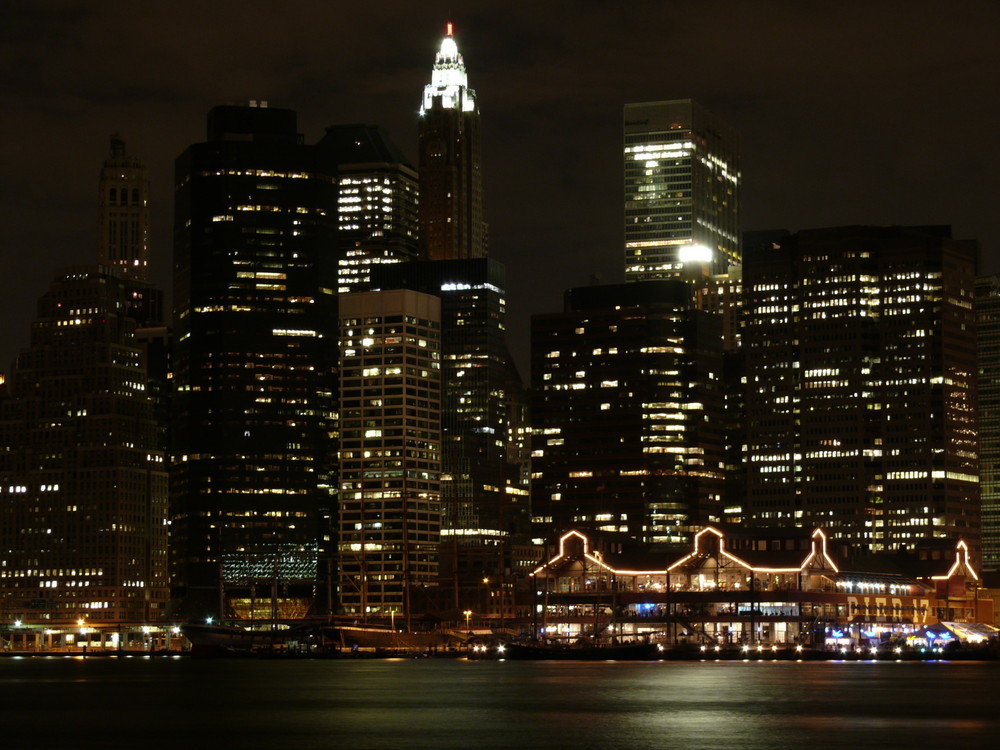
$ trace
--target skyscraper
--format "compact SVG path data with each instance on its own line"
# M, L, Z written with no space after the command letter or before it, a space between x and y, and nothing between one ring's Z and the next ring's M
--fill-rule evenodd
M149 180L146 168L139 159L126 153L126 143L117 135L111 137L110 155L104 162L99 177L98 262L118 269L127 281L149 282L150 238Z
M689 542L700 524L717 523L721 519L724 452L721 324L719 316L693 309L691 287L679 279L578 288L567 291L564 312L532 316L533 427L532 454L532 513L542 535L571 528L623 532L640 541L679 544Z
M158 437L142 354L135 341L135 322L129 315L127 286L115 270L102 267L82 267L57 273L50 289L40 300L29 347L18 357L0 407L0 611L27 622L73 623L85 618L88 625L152 622L163 616L168 597L167 560L167 467Z
M872 552L917 550L927 539L963 539L977 551L980 533L976 404L976 346L973 301L976 243L951 240L948 227L843 227L798 232L775 245L748 250L743 267L747 440L745 521L757 525L823 526L843 541Z
M1000 570L1000 276L993 275L977 278L975 300L978 364L979 447L982 529L982 567L992 571Z
M728 266L740 262L740 146L738 134L726 123L691 99L628 104L624 108L625 277L627 281L701 277L728 272Z
M442 608L472 608L481 616L487 613L503 617L510 600L508 572L519 565L514 559L528 541L527 470L524 443L526 396L505 342L505 298L503 265L487 259L487 239L482 182L479 112L475 92L469 88L464 64L449 24L433 67L431 83L424 88L419 124L421 262L381 268L372 275L379 289L408 288L437 296L441 299L443 372L442 537L441 560Z
M412 614L414 603L423 611L427 599L425 590L437 586L441 518L440 495L441 449L441 355L440 302L436 297L409 290L395 290L346 294L341 297L340 318L342 432L340 458L339 585L343 610L349 614L381 617Z
M418 251L418 179L415 171L384 129L377 126L356 124L331 126L316 146L322 162L336 167L338 190L338 231L339 251L338 292L367 291L373 266L389 263L397 263L416 259Z
M332 555L337 423L337 188L334 169L325 168L297 132L295 112L252 105L215 107L208 115L208 141L190 146L176 161L174 323L175 420L172 485L172 541L175 581L192 615L292 616L304 613L315 597L333 589L330 580L316 584L333 573L325 554ZM233 612L217 613L220 583Z
M419 162L421 258L427 260L442 260L484 257L487 251L487 233L484 208L481 157L480 117L474 89L469 89L465 65L454 38L450 22L433 65L431 82L425 86L420 109L419 130Z
M474 606L483 615L483 579L490 579L493 604L508 581L505 572L517 567L510 555L528 539L527 462L518 450L521 417L528 399L505 342L506 327L505 272L503 265L489 258L407 263L379 268L373 275L373 283L381 289L409 288L440 298L442 341L442 547L441 552L442 582L454 607Z

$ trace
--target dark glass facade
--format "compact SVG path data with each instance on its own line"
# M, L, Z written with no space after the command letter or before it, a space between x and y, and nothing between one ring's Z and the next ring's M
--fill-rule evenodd
M993 275L977 279L975 307L977 328L980 480L982 527L982 564L984 569L993 571L1000 570L1000 277Z
M373 125L333 125L326 129L326 134L316 146L323 163L336 165L338 190L338 239L340 246L338 289L339 293L368 291L372 266L416 260L418 249L418 179L415 171L384 129Z
M532 422L532 513L542 535L553 529L584 528L625 533L634 539L671 544L688 543L699 524L715 522L721 517L724 457L721 323L718 316L693 309L690 285L680 281L654 281L572 289L566 294L565 312L532 316Z
M973 242L951 240L948 227L843 227L799 232L770 247L760 247L746 254L743 270L747 440L744 461L748 483L744 521L757 525L821 525L846 543L875 552L919 549L927 540L963 538L978 553L980 533L976 345L973 299L976 247Z
M315 147L305 146L297 132L294 111L253 106L224 106L209 112L207 142L191 145L176 162L174 297L175 304L172 541L175 586L193 613L255 617L265 614L304 615L316 594L322 603L332 593L332 514L335 507L337 415L337 186L333 170L322 166ZM220 583L230 610L218 613Z

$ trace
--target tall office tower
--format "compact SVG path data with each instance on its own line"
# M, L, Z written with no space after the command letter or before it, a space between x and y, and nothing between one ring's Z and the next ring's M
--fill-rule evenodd
M737 132L693 100L687 99L624 105L625 280L629 281L677 278L689 280L727 272L729 265L740 263L740 144Z
M747 382L746 522L758 525L823 526L858 549L876 552L919 549L925 539L962 537L975 549L980 540L976 396L976 346L973 304L976 243L951 240L949 227L844 227L800 232L781 241L779 246L748 251L744 261L744 303L748 322L743 337Z
M175 582L193 614L222 614L248 617L301 615L318 594L321 612L332 604L322 599L332 588L332 559L319 560L330 548L335 494L337 407L337 187L333 175L319 164L314 147L303 145L294 111L252 105L215 107L208 115L208 141L190 146L176 161L174 320L175 426L172 485L172 545ZM217 613L220 583L233 611Z
M526 457L520 449L528 398L505 341L505 266L490 258L475 259L419 262L382 267L373 275L373 282L382 289L406 288L437 296L441 299L443 408L441 573L444 596L450 596L450 603L442 602L442 608L471 608L482 616L487 608L501 615L501 600L509 612L511 571L518 568L517 554L530 539ZM484 596L484 585L490 589L490 597Z
M104 162L100 173L98 197L98 263L116 269L125 282L129 316L135 320L137 325L133 341L140 350L147 375L147 394L153 401L158 434L158 448L168 452L167 429L169 418L169 332L165 324L163 290L149 283L150 241L150 215L149 182L146 168L138 158L127 155L124 141L116 135L111 138L111 154Z
M980 277L976 282L975 307L977 325L980 489L982 530L982 568L993 571L1000 570L1000 275Z
M449 23L434 64L431 81L424 89L419 122L419 166L421 259L444 260L483 257L487 255L487 240L482 181L480 119L475 92L469 88L464 61L459 52Z
M721 520L724 451L721 330L719 316L693 309L690 287L683 281L669 280L571 289L566 295L565 312L532 317L533 426L532 513L542 534L574 527L624 532L644 542L687 543L700 525Z
M94 267L65 270L57 275L49 291L40 300L29 346L18 358L0 404L0 539L0 611L26 622L74 622L84 617L89 624L152 622L162 616L168 599L167 558L167 472L164 453L160 449L141 354L134 341L135 323L128 315L127 286L111 268Z
M437 586L440 530L441 414L441 352L440 301L435 297L408 290L343 294L340 301L341 393L342 426L340 459L339 584L342 609L349 614L386 617L426 610L427 590Z
M127 155L125 142L116 134L111 139L110 155L104 162L99 177L98 260L102 265L118 268L124 278L131 281L149 282L150 237L149 181L147 171L142 162L134 156Z
M385 130L375 125L359 125L330 126L316 147L323 162L337 167L338 190L338 227L340 250L338 289L340 293L369 290L372 267L381 264L402 262L416 259L418 250L418 181L416 173Z
M698 286L695 291L695 304L698 309L720 315L722 322L723 347L727 351L737 351L740 346L742 320L742 266L731 266L728 273L714 275L705 279L704 283Z
M745 442L745 398L743 380L744 359L741 344L741 332L744 324L742 297L742 266L731 266L728 273L711 276L694 290L697 309L717 315L722 323L723 367L722 381L725 393L725 416L723 433L725 437L725 480L723 522L731 524L742 523L745 486L743 459L743 446Z

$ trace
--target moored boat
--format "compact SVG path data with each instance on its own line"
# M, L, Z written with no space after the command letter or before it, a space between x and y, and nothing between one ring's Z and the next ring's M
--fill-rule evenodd
M507 642L503 644L503 657L508 659L523 660L581 660L590 661L613 660L656 660L662 658L662 648L659 644L648 642L598 645L582 644L531 643Z
M336 638L342 647L348 649L361 649L423 651L453 647L462 643L463 639L452 632L440 630L422 631L398 631L391 629L360 625L356 626L337 626L334 630Z
M311 646L322 640L324 627L311 624L289 628L278 628L267 630L251 629L233 626L188 623L181 626L181 632L192 645L192 655L198 656L236 654L248 654L286 650L291 646L306 645Z

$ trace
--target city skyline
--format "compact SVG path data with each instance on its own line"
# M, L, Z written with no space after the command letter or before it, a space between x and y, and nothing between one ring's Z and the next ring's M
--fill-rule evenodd
M989 147L998 115L987 71L986 5L978 1L943 19L891 0L872 9L850 0L831 15L778 0L766 4L646 2L621 8L588 0L549 2L515 17L493 2L455 17L392 2L336 13L304 4L180 6L173 12L44 0L10 14L12 47L44 27L47 55L18 61L8 112L48 120L31 127L16 119L5 144L9 181L0 182L0 218L9 224L7 335L0 337L0 421L4 507L0 509L0 652L96 654L439 655L484 659L691 659L781 659L1000 658L993 412L994 350L1000 223L992 204L1000 162ZM51 276L24 346L21 317L39 271ZM105 115L117 115L101 170L86 145Z
M149 169L151 179L153 280L165 288L170 264L171 160L197 137L203 111L216 104L255 98L300 111L300 129L311 142L330 124L368 121L385 127L412 162L416 154L417 112L413 92L420 90L446 21L451 20L470 75L483 102L484 183L490 206L490 254L507 265L511 330L524 377L528 315L559 310L561 292L597 274L610 283L621 279L621 116L624 103L692 96L732 124L744 136L744 227L795 229L848 224L952 224L956 237L981 240L984 272L997 271L998 220L990 204L998 156L983 149L998 115L988 78L996 53L985 35L1000 11L986 3L969 2L943 17L930 3L847 4L831 15L780 4L751 9L729 2L694 11L671 3L645 3L613 11L597 4L549 3L519 17L490 2L473 12L449 14L447 7L386 3L345 12L289 10L268 20L272 38L264 46L222 9L171 6L168 17L146 8L119 13L43 3L6 12L7 63L17 60L20 73L7 84L4 139L7 170L2 208L11 255L3 312L10 325L0 342L5 369L24 345L34 299L44 289L53 269L86 261L93 246L98 174L93 166L105 152L108 135L118 132ZM112 36L148 63L124 67L103 50ZM679 27L687 31L667 47L661 40Z

